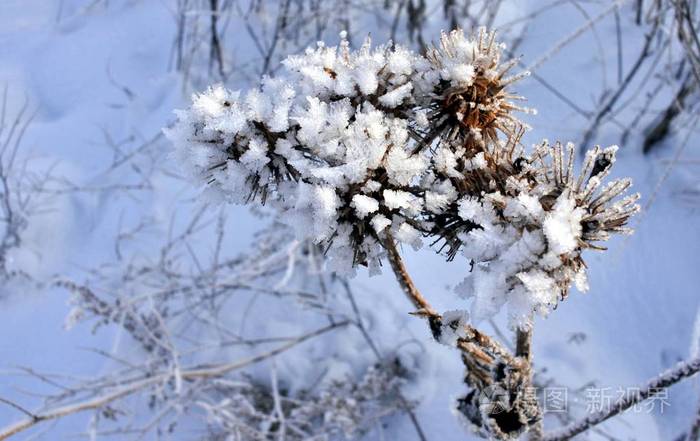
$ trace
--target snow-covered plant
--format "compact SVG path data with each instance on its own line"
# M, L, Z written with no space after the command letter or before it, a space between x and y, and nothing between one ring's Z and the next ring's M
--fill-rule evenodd
M171 131L171 136L189 140L188 145L181 145L179 152L190 168L192 173L206 179L219 195L232 202L243 203L257 198L264 203L273 185L287 179L297 179L298 175L288 162L291 152L283 151L291 145L287 138L289 128L289 113L295 93L290 85L268 78L262 84L262 92L255 89L242 98L239 92L232 92L221 86L212 87L205 93L195 97L192 107L187 112L178 112L179 124Z
M432 67L432 75L427 76L431 81L431 96L426 96L421 102L427 112L429 127L429 141L438 136L444 141L460 140L463 147L479 150L485 142L496 142L498 131L512 137L523 124L511 114L515 110L527 112L530 110L516 105L513 102L524 98L510 93L505 87L528 75L527 71L511 76L505 76L517 63L517 58L501 63L502 50L506 47L495 41L496 33L488 33L482 28L476 39L466 38L461 30L441 34L440 45L429 50L426 55ZM460 145L452 143L454 147Z
M261 87L244 95L217 85L194 97L191 109L178 112L178 121L166 133L174 144L179 162L217 198L238 203L263 202L277 209L281 221L293 227L299 240L310 241L324 249L333 272L351 272L360 264L377 272L386 258L421 316L427 317L436 340L458 347L468 358L488 357L483 376L467 376L469 385L479 391L495 385L514 392L517 423L503 427L501 419L487 413L469 419L500 439L515 436L535 424L539 417L523 393L530 381L528 337L534 313L547 314L575 283L581 291L587 288L583 250L604 248L597 243L608 239L611 233L628 231L624 226L637 209L638 194L619 198L630 186L628 178L601 184L615 162L616 147L590 150L579 174L574 173L574 146L544 142L527 152L520 142L526 127L512 111L529 111L513 103L520 98L507 87L528 73L507 75L517 61L501 62L504 46L496 41L495 34L482 30L470 37L457 30L442 34L439 45L420 55L393 43L372 48L369 39L354 52L343 34L339 46L319 45L285 60L279 77L262 79ZM458 289L471 300L471 316L464 311L442 316L434 311L412 283L396 249L396 241L419 249L425 236L440 244L450 261L461 252L471 265L466 279ZM491 317L507 305L511 324L522 335L524 347L511 354L498 343L476 330L470 323ZM506 375L496 374L506 365Z
M294 226L300 238L326 245L334 270L349 270L361 263L378 270L387 232L400 242L420 248L422 235L445 239L449 258L461 251L477 265L467 291L475 296L474 314L481 317L497 311L506 302L523 313L514 314L526 322L530 311L547 311L575 280L582 289L586 284L580 252L583 248L600 248L591 242L607 239L610 232L619 232L636 208L634 195L612 205L608 202L630 187L629 180L614 181L595 197L595 193L614 162L615 148L591 150L578 180L573 175L573 147L543 144L527 155L519 144L524 126L511 113L522 109L511 102L518 97L505 88L524 74L504 78L515 62L500 63L503 45L495 42L495 34L482 31L471 39L460 30L442 35L440 45L421 57L398 45L390 44L371 49L369 38L358 51L351 51L345 38L338 47L319 46L284 61L285 73L280 79L263 78L261 88L242 95L217 85L194 97L192 108L178 112L178 123L166 132L175 144L179 161L215 196L233 202L271 202L282 214L280 219Z
M507 302L513 324L523 328L529 326L532 311L546 314L561 298L565 298L572 283L582 292L588 289L582 251L589 248L603 249L597 242L607 240L612 232L626 233L630 231L623 226L639 207L635 204L639 196L635 194L610 202L631 186L630 179L615 180L601 188L601 181L609 172L615 160L616 145L602 150L597 147L587 153L582 172L576 177L573 170L574 147L570 144L565 147L558 143L552 146L546 140L529 155L521 156L513 163L507 151L502 164L464 174L472 182L491 181L480 196L465 196L458 201L458 217L466 223L461 237L463 253L472 263L473 269L459 289L465 296L473 298L472 309L475 320L491 317ZM499 161L489 154L489 160Z

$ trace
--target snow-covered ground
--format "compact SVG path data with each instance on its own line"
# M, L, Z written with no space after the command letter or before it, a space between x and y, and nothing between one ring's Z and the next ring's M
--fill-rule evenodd
M177 171L159 131L173 121L172 109L186 107L192 85L173 65L177 24L175 1L157 0L94 1L0 0L0 91L7 84L7 114L14 115L27 102L35 114L23 140L23 153L32 156L28 166L37 170L53 167L52 175L65 179L55 185L65 190L45 196L47 210L30 219L23 246L12 253L10 265L46 282L56 275L82 281L93 267L120 260L124 254L146 255L197 206L189 200L194 194L187 183L168 175ZM700 210L700 177L696 155L699 136L684 129L670 136L659 149L644 157L641 152L641 134L633 133L621 148L614 175L634 177L635 190L642 193L643 212L633 222L635 235L611 241L608 253L588 253L590 292L574 292L547 318L537 320L534 337L535 364L545 375L571 390L594 386L615 396L620 387L634 386L690 355L694 325L700 305ZM16 282L0 287L0 397L34 410L40 403L34 394L53 390L33 377L13 375L20 368L84 379L108 372L115 364L87 348L113 348L115 332L103 329L93 335L91 323L63 329L70 307L65 290ZM408 398L420 401L415 413L429 441L471 439L450 410L453 399L463 392L461 363L453 351L432 342L422 321L406 314L410 309L390 273L371 278L361 269L353 284L359 306L380 346L389 351L399 342L414 342L419 347L418 376L403 390ZM595 96L606 83L615 83L614 21L606 20L544 61L535 71L582 108L595 109ZM615 439L663 440L675 437L688 426L697 405L698 389L692 380L668 390L668 406L647 411L632 411L600 427ZM526 145L543 139L579 141L587 121L531 77L516 88L539 113L525 118L534 128L526 136ZM462 280L468 264L459 258L449 264L427 249L416 253L405 250L408 268L439 311L459 308L462 301L450 289ZM526 65L539 59L587 18L575 6L561 6L535 17L518 52ZM254 303L232 307L231 325L237 329L243 319L266 318L266 323L246 323L266 335L297 335L306 329L307 312L270 311L267 304ZM228 207L226 254L233 255L247 248L262 222L242 207ZM314 375L327 354L308 351L279 360L278 371L288 379ZM240 23L230 23L223 45L230 61L253 58L253 44ZM84 415L38 427L39 439L59 440L87 430L88 417ZM368 349L354 331L334 337L335 353L353 371L353 357L367 358ZM384 427L383 439L416 440L416 431L405 416L395 416ZM495 26L505 24L540 8L542 1L504 3ZM133 228L147 218L146 242L126 243L123 250L114 248L115 238L124 228ZM625 61L629 64L642 45L642 30L623 20L623 34L639 37L625 39ZM387 33L386 25L360 16L355 36L370 32L380 42ZM593 139L601 145L620 143L620 129L609 123ZM24 416L18 410L0 403L0 428ZM445 23L432 18L423 34L430 40ZM606 6L603 2L584 5L591 17ZM235 86L246 85L243 72L229 80ZM587 410L583 393L576 406L578 416ZM672 158L682 147L681 160L669 170ZM121 161L127 153L139 151L144 155ZM69 192L67 180L81 189ZM374 430L366 438L381 439ZM589 439L605 439L595 433ZM337 38L334 30L325 37Z

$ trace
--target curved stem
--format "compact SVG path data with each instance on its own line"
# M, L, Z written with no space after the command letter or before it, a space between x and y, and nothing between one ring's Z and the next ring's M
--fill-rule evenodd
M515 355L496 340L478 330L469 324L464 324L465 331L455 344L456 348L460 350L462 361L467 371L464 383L482 395L486 393L488 387L496 385L507 388L514 400L511 410L523 426L515 427L503 425L489 413L487 422L481 418L475 423L492 433L496 439L511 439L514 433L519 434L533 428L531 440L539 441L542 437L541 410L536 400L530 400L524 392L532 383L531 356L531 330L518 329ZM391 267L404 293L418 310L416 314L427 318L431 330L435 339L440 341L442 333L443 319L431 306L412 280L398 250L391 233L387 232L383 241ZM477 405L472 398L465 398L461 405L466 406L463 413L469 420L472 411L481 412L472 408ZM496 374L504 370L510 373L503 375Z
M409 274L397 248L391 232L387 232L383 244L388 253L388 259L398 282L408 298L418 310L418 313L430 317L439 317L439 316L420 292L413 281Z
M434 323L440 324L442 319L441 315L436 312L414 283L409 273L397 248L396 243L391 233L388 230L383 241L383 245L387 251L389 261L395 276L407 297L417 309L416 315L425 316L431 321L431 328ZM470 325L466 325L466 333L467 337L460 339L457 346L460 350L472 353L479 352L478 347L486 348L509 362L514 362L514 357L502 344Z

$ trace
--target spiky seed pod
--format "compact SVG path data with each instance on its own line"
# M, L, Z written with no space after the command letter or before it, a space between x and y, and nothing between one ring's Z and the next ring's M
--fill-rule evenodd
M321 133L328 131L332 138L332 153L328 148L328 143L321 135L319 144L305 140L306 127L311 127L326 107L311 99L307 108L299 110L298 120L301 127L299 138L309 146L311 152L327 150L321 157L324 161L311 164L311 168L301 167L303 178L295 197L290 199L289 219L301 236L310 238L326 247L331 260L379 268L379 259L383 254L380 237L387 227L399 241L418 247L422 233L416 228L422 207L417 179L425 172L428 162L424 154L409 150L407 122L387 115L368 103L356 110L345 100L347 107L343 113L342 131L326 127L319 128ZM319 200L328 202L319 205Z
M466 37L461 29L441 34L440 43L429 50L426 55L434 70L439 73L428 100L421 103L426 111L430 129L425 135L425 142L429 144L436 139L447 144L455 143L458 147L465 147L469 153L483 151L487 145L497 141L499 131L508 138L513 137L523 124L513 115L513 111L530 111L513 103L523 98L508 91L507 87L529 73L525 72L511 76L505 76L517 64L517 60L511 60L501 64L501 58L504 45L496 42L496 34L482 28L476 37Z
M615 180L603 187L602 183L614 163L617 147L594 148L587 154L581 174L577 178L574 173L574 147L571 143L565 147L558 143L551 145L545 140L518 164L507 161L487 166L491 169L491 180L488 185L457 201L459 218L476 226L459 235L463 253L474 263L473 273L462 287L462 293L473 298L472 315L478 319L490 316L507 303L510 310L511 323L520 327L528 327L533 311L545 314L557 305L558 300L566 297L573 283L581 290L587 290L585 267L582 253L586 248L605 249L594 242L608 239L611 233L629 232L625 226L631 216L639 210L637 194L619 198L632 184L628 179Z
M291 55L283 63L290 80L299 86L299 96L312 96L326 102L348 99L354 108L369 103L377 109L395 117L406 118L415 104L413 80L419 58L405 47L389 43L372 48L371 38L366 38L359 50L351 51L345 33L341 33L341 41L339 46L327 46L320 41L316 49L307 49L303 55Z
M207 185L211 194L231 202L242 203L256 200L264 203L282 181L297 180L300 175L292 163L303 156L303 150L290 135L289 113L295 93L292 87L285 82L268 78L263 81L262 93L253 89L242 100L239 93L230 91L219 85L211 87L203 93L194 95L192 106L187 111L176 111L178 118L173 127L165 130L167 136L173 141L177 158L197 181Z
M560 142L552 146L545 142L537 150L537 157L541 160L540 178L553 184L553 195L567 191L575 201L576 206L584 210L581 220L580 248L588 248L600 250L606 250L595 242L607 241L613 233L629 234L633 231L626 226L630 218L640 210L637 202L641 196L637 193L617 199L631 187L632 183L630 178L616 179L603 186L604 180L608 175L616 160L617 146L613 146L603 149L597 146L587 152L580 175L576 178L573 173L574 149L573 144L568 144L565 151Z
M450 203L443 206L431 206L427 202L425 216L428 222L430 234L434 239L433 245L441 244L437 252L445 252L448 260L454 260L462 245L462 237L472 230L481 228L479 224L462 218L459 214L459 200L464 197L475 197L495 191L506 193L512 179L521 172L525 161L524 154L520 141L525 129L521 128L511 137L505 140L497 140L486 145L484 150L465 160L460 168L457 158L466 156L464 149L453 150L446 148L438 147L437 153L433 158L433 169L438 176L448 176L447 183L436 176L435 180L442 183L439 187L451 189ZM427 198L432 192L426 191ZM452 164L450 168L446 163Z
M573 248L603 248L595 244L615 232L624 232L624 225L636 209L635 196L609 203L629 187L629 181L616 181L600 191L599 186L614 161L614 150L594 151L587 159L582 176L574 182L572 155L565 157L560 147L540 146L532 156L524 154L520 141L525 127L511 112L522 109L512 103L516 98L506 87L524 74L505 77L516 62L501 63L502 45L495 42L495 34L481 30L477 37L467 38L461 30L442 35L440 43L423 58L399 46L385 45L372 49L368 39L358 51L351 51L345 37L336 48L321 44L302 55L287 58L281 79L264 79L261 89L248 92L244 98L219 86L195 96L191 108L178 114L178 121L168 132L184 165L219 198L240 203L267 200L271 194L285 221L295 226L299 239L309 239L325 248L338 264L332 268L343 271L360 264L377 268L383 252L381 236L387 227L398 241L417 246L421 233L443 241L450 260L469 242L466 253L475 265L496 260L507 242L523 241L531 256L547 253L547 271L564 266L569 274L555 279L562 294L585 265ZM557 245L565 251L552 258L546 232L557 230L556 216L577 245ZM512 273L513 267L502 270L524 286L539 278L538 274ZM488 250L478 249L500 234L501 238ZM540 297L533 305L551 305L557 302Z
M528 74L526 72L513 76L506 76L517 63L515 59L501 64L503 45L496 42L496 35L483 29L474 37L466 37L463 31L458 29L448 33L442 33L439 45L429 50L426 56L433 70L438 73L425 100L419 101L425 116L427 129L422 133L422 142L434 150L429 185L439 189L426 191L426 197L448 199L438 207L426 203L430 234L436 238L433 244L441 243L439 251L445 250L449 261L455 257L461 245L461 235L480 226L460 218L457 201L462 197L504 188L505 182L519 164L522 153L520 142L526 126L512 114L516 111L531 111L513 103L523 98L508 92L507 86Z

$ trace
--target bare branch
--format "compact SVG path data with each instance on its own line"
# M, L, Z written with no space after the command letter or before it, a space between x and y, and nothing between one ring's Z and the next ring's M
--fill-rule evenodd
M0 441L4 440L35 425L44 421L61 418L70 415L88 410L98 409L114 401L130 395L149 387L165 381L172 376L172 372L166 372L131 381L112 392L91 399L45 411L34 413L27 412L31 417L0 429ZM327 332L347 325L349 321L345 321L313 331L274 349L246 359L226 364L204 367L195 367L183 370L180 375L183 380L193 380L202 378L219 377L228 373L275 356L296 346L312 338Z
M564 441L586 431L610 418L623 412L636 404L645 400L657 394L664 389L694 375L700 371L700 357L690 361L678 363L675 367L668 370L656 377L648 381L644 387L638 389L629 389L626 395L617 401L608 408L592 414L580 421L573 423L566 427L552 432L545 436L544 441Z

